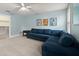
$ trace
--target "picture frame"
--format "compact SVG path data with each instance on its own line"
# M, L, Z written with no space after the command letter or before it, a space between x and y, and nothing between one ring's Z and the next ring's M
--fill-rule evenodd
M42 26L42 19L36 19L36 25L38 26Z
M51 17L50 20L50 26L57 26L57 17Z
M43 19L43 26L48 26L48 19Z

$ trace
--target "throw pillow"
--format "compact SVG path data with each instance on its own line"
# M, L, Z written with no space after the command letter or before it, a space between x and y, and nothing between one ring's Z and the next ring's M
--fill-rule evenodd
M70 35L66 34L63 34L59 40L59 42L62 46L69 47L73 45L75 39Z

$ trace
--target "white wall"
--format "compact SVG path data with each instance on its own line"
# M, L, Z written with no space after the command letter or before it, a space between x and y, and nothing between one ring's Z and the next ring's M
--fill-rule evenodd
M45 28L49 29L62 30L66 31L66 18L67 14L66 16L66 10L62 10L58 11L55 11L41 14L37 15L35 15L27 16L26 19L25 19L23 24L25 25L22 26L22 30L30 30L32 28L40 28L43 29L43 28L47 29ZM48 26L50 25L46 26L36 26L36 19L39 19L48 18L48 20L52 17L57 17L57 26Z

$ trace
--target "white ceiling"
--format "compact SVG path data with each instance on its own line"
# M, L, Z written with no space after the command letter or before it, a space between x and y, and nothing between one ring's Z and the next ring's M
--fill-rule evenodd
M20 8L15 7L21 4L15 3L0 3L0 12L3 13L8 13L8 12L5 11L7 10L11 11L9 13L12 14L26 15L36 14L45 13L46 12L59 10L66 9L68 4L64 3L25 3L25 5L29 5L33 8L29 10L31 11L27 12L27 11L22 12L18 12L18 9Z

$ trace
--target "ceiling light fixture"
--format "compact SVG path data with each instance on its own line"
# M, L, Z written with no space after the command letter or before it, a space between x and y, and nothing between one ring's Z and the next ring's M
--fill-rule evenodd
M22 7L24 7L24 3L21 3Z
M24 7L22 7L21 10L23 10L23 11L27 9Z
M33 8L29 5L26 5L23 3L20 4L15 7L18 8L18 12L28 12Z
M22 7L18 10L21 11L30 11L28 8Z

